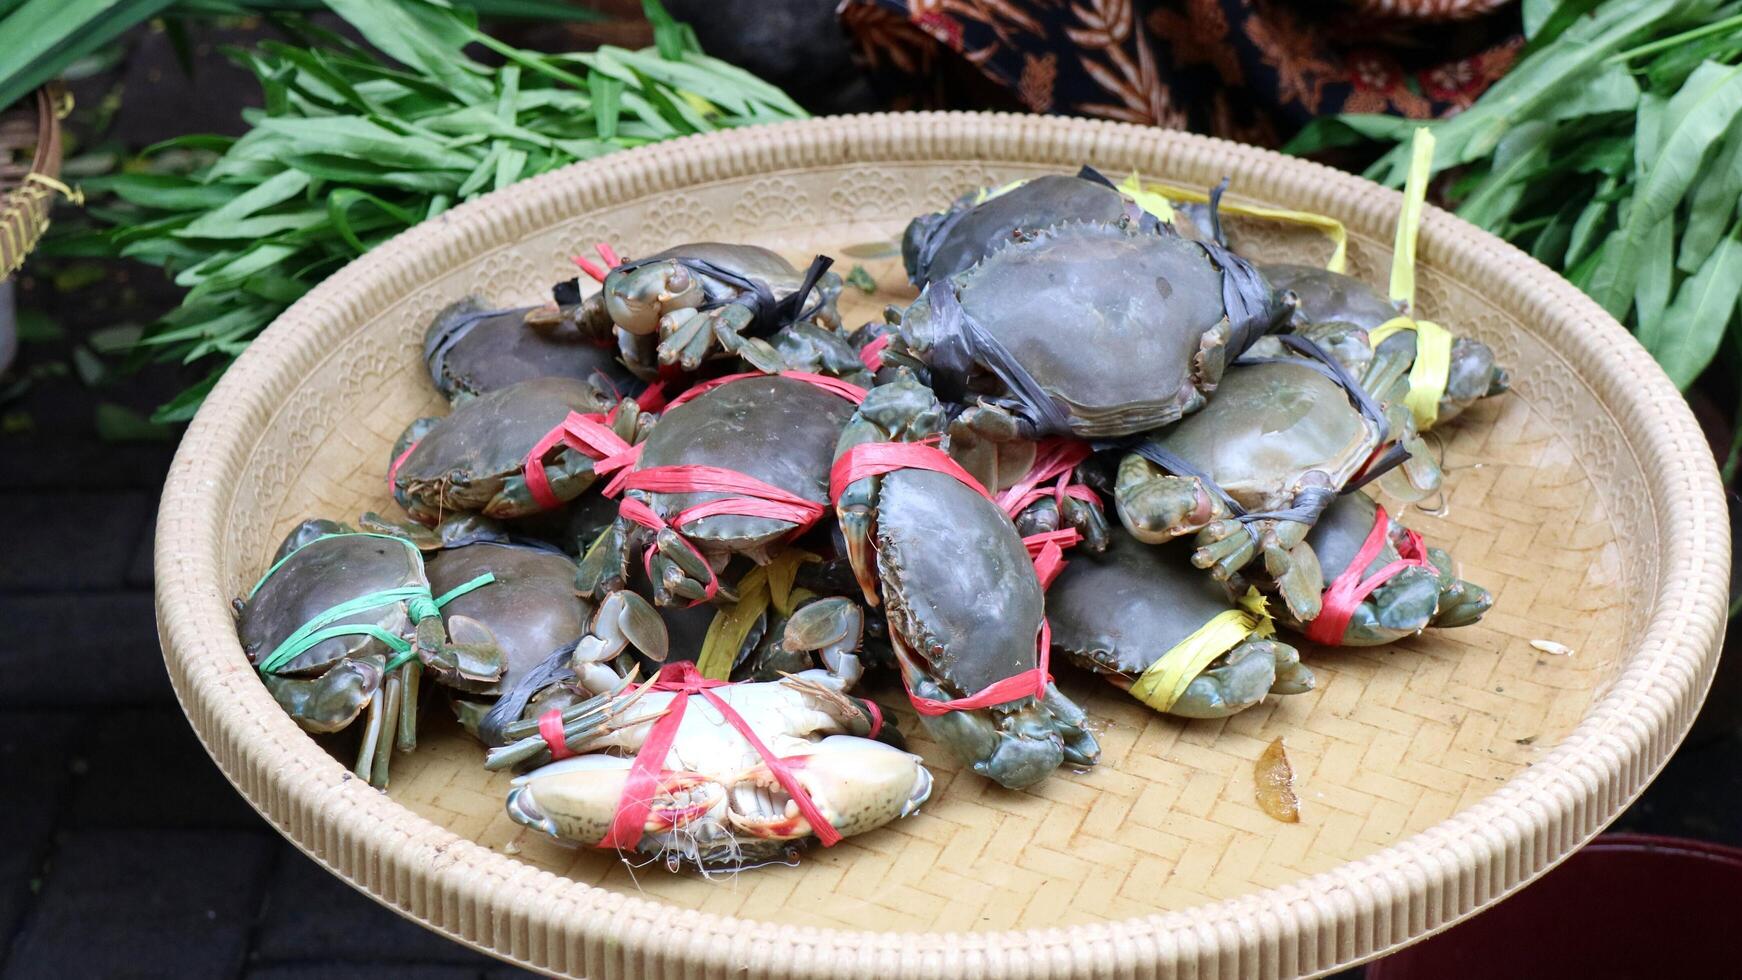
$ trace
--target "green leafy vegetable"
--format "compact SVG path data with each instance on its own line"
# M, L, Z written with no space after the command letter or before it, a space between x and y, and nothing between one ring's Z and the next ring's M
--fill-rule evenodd
M1742 4L1734 0L1681 0L1636 4L1565 0L1525 0L1522 13L1528 42L1514 69L1461 114L1430 124L1438 142L1434 172L1457 171L1447 187L1458 214L1511 240L1563 273L1629 326L1680 387L1690 385L1717 355L1742 303L1742 244L1736 219L1742 194ZM1395 144L1366 173L1393 185L1402 183L1412 122L1377 116L1351 115L1316 121L1289 146L1302 153L1378 140Z
M254 74L265 95L265 108L248 113L251 130L238 139L183 137L149 150L124 173L87 182L86 190L113 195L91 209L109 225L95 235L106 253L157 265L188 291L180 307L140 335L135 349L154 359L214 364L206 379L157 411L157 422L188 419L230 359L292 302L341 266L410 226L473 197L568 164L677 135L803 116L803 110L774 86L701 53L689 28L672 20L656 0L643 0L657 39L654 49L633 51L607 46L591 53L554 55L512 48L479 31L469 13L432 0L331 0L330 5L375 51L305 24L291 24L305 46L265 43L234 56ZM476 45L503 59L493 68L467 55ZM61 250L91 252L90 242L62 241ZM194 170L174 165L191 158L202 161Z

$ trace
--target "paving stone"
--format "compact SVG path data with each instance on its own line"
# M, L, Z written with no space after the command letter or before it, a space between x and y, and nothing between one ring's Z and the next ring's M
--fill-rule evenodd
M435 964L415 963L399 964L314 962L308 963L251 965L243 975L244 980L480 980L479 968Z
M14 595L6 593L0 585L0 622L8 633L0 646L0 707L52 707L106 705L167 705L175 703L157 639L153 601L150 592L138 591Z
M0 512L6 519L6 547L0 550L0 590L32 593L117 588L123 584L139 532L154 508L152 495L144 491L119 492L0 493Z
M290 846L284 847L272 877L251 957L264 961L315 959L337 961L425 962L470 965L474 973L495 961L451 941L369 899Z
M155 510L140 532L131 557L124 581L128 588L151 590L154 584Z
M5 786L5 804L0 810L0 886L0 953L4 950L30 900L32 879L37 876L65 796L65 788L73 776L72 760L77 749L77 716L69 713L20 712L0 714L0 785Z
M40 896L13 944L3 975L6 980L81 977L172 977L184 980L235 977L242 964L249 930L257 911L273 844L265 834L239 832L93 831L65 834L54 851Z
M220 773L177 708L147 710L123 710L105 714L92 722L94 732L83 759L87 772L75 788L67 823L77 829L128 828L266 830L264 822Z

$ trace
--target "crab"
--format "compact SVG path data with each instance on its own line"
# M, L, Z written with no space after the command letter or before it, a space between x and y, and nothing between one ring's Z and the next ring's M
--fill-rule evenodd
M1228 363L1287 316L1287 306L1247 262L1216 246L1164 234L1148 234L1125 224L1073 222L1040 231L1004 246L953 279L932 281L906 312L884 359L928 370L932 385L945 400L970 405L963 421L994 441L1064 434L1089 439L1117 437L1160 427L1204 406Z
M859 390L849 385L828 388L796 377L751 375L732 378L690 399L676 399L640 443L637 465L623 477L625 513L595 541L581 561L580 590L595 595L622 588L631 562L644 553L656 603L661 606L710 600L716 596L720 575L732 555L746 555L759 565L826 511L828 476L836 438L852 413ZM745 476L762 485L761 490L671 490L668 474L696 474L700 467L718 485L743 485ZM785 501L774 510L781 516L747 516L731 504L750 492L773 493ZM736 601L729 588L720 599Z
M426 562L430 585L438 595L488 572L493 581L451 601L442 611L452 641L501 649L505 671L493 686L473 693L491 699L487 702L465 698L454 702L462 724L490 746L505 743L504 726L531 713L572 704L585 695L615 691L625 672L615 668L618 658L631 648L655 662L664 661L669 644L663 622L646 600L633 593L613 593L596 605L574 593L575 563L562 553L545 547L518 543L503 535L475 540L434 553ZM576 682L566 688L558 683L567 679Z
M831 260L820 256L803 272L774 252L754 245L701 242L678 245L628 263L613 263L614 255L600 249L612 267L607 271L582 260L583 270L601 281L602 289L582 301L573 318L583 335L604 340L614 333L624 362L637 375L652 381L663 367L695 372L713 354L739 356L758 370L771 373L790 366L767 337L796 324L809 323L811 330L802 332L811 344L824 344L823 334L836 335L842 325L835 304L843 285L839 276L826 270ZM852 358L852 351L842 339L834 356Z
M1288 695L1311 691L1315 680L1294 647L1273 638L1267 616L1244 611L1219 585L1190 569L1189 550L1182 541L1154 547L1138 541L1122 530L1115 530L1104 554L1073 558L1049 589L1047 603L1054 649L1162 712L1189 718L1223 718L1248 709L1269 694ZM1166 658L1189 657L1194 651L1180 645L1219 616L1238 625L1223 634L1223 641L1201 650L1201 657L1214 657L1195 669L1179 669L1170 677L1156 666Z
M563 377L592 382L607 391L629 386L633 379L615 359L613 347L594 343L582 336L571 317L555 306L493 309L476 298L467 298L440 311L426 330L423 353L433 384L453 403L524 381L545 377Z
M1154 544L1197 533L1193 563L1227 584L1259 555L1288 608L1300 622L1318 615L1324 586L1321 566L1306 535L1337 493L1359 484L1401 453L1409 453L1408 469L1398 468L1395 482L1413 489L1416 500L1438 488L1441 473L1414 434L1409 410L1398 401L1381 407L1365 391L1390 389L1399 374L1340 380L1328 360L1278 356L1229 369L1209 407L1170 429L1149 435L1120 460L1113 495L1121 522L1139 541Z
M1277 289L1293 291L1299 301L1292 318L1295 330L1352 328L1360 334L1349 343L1324 344L1354 372L1367 371L1368 361L1376 357L1399 359L1407 370L1415 361L1419 334L1401 329L1369 348L1366 335L1401 315L1398 306L1357 278L1312 266L1285 264L1268 264L1260 267ZM1508 372L1496 363L1493 351L1480 341L1461 336L1452 338L1445 387L1432 418L1434 424L1448 421L1482 398L1503 394L1509 386Z
M534 515L577 498L596 481L595 457L554 438L573 416L588 416L610 428L621 442L637 439L642 416L632 399L615 403L588 382L555 376L520 382L465 401L446 417L415 420L395 444L388 479L395 499L416 520L431 525L456 512L479 512L492 518L505 519ZM528 461L536 456L544 481L540 486L528 485Z
M411 750L416 745L416 714L420 677L426 669L438 683L461 690L481 690L500 681L503 670L501 650L489 643L454 640L446 632L418 545L387 530L362 532L339 522L311 519L291 529L269 569L249 594L234 601L242 647L275 699L305 731L324 734L343 730L368 713L353 771L377 786L386 786L392 749Z
M898 669L929 733L978 773L1012 789L1033 785L1065 761L1084 766L1095 763L1100 751L1082 712L1045 676L1040 639L1044 612L1041 586L1022 539L1010 518L966 475L903 467L850 479L851 469L842 470L832 491L847 551L868 606L884 608ZM844 464L866 444L923 443L943 434L945 414L933 393L906 374L892 383L872 389L841 435L838 450ZM1028 691L995 701L987 691L1003 681L1022 684ZM949 708L947 702L965 700L974 707Z
M919 757L872 739L877 719L844 693L841 679L815 669L781 681L720 686L704 693L695 684L645 693L613 721L610 729L580 746L585 754L546 765L516 779L505 804L510 818L560 839L637 851L664 859L669 867L742 868L792 857L799 841L815 836L825 842L867 832L915 812L929 796L933 780ZM673 711L680 699L687 703L664 759L651 760L652 785L642 801L625 798L635 761L625 755L644 751L659 717ZM780 764L786 780L712 701L728 704ZM824 825L814 826L791 790L802 792ZM646 803L623 821L623 811L637 802Z
M1066 221L1116 222L1124 219L1152 231L1159 222L1097 173L1086 168L1075 176L1045 175L998 188L985 188L963 195L944 211L922 215L912 220L903 234L901 249L906 273L915 286L949 278L977 264L1001 246Z
M1278 617L1283 624L1322 644L1355 646L1381 645L1415 634L1428 627L1449 628L1473 624L1492 606L1493 597L1486 589L1458 578L1452 558L1442 549L1425 546L1419 536L1395 520L1364 492L1343 495L1330 505L1305 540L1317 555L1327 581L1336 583L1347 578L1352 600L1346 613L1333 620L1328 611L1304 624L1284 609ZM1349 570L1369 540L1376 544L1373 556L1361 569ZM1383 513L1385 521L1382 529L1376 527Z

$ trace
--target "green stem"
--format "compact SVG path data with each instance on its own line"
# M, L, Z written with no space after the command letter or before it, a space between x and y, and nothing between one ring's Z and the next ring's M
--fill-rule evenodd
M1605 63L1625 62L1644 55L1652 54L1688 41L1723 32L1735 28L1742 27L1742 15L1738 15L1696 28L1628 50L1620 52L1605 59Z
M553 79L558 80L584 91L589 87L586 79L550 65L546 61L529 55L524 51L499 41L489 35L479 31L473 31L473 39L478 43L523 67Z

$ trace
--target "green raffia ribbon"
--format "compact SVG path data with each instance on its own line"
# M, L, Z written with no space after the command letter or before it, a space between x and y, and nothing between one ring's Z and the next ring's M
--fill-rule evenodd
M303 653L326 640L342 636L365 635L381 642L395 653L386 666L387 672L396 669L415 657L413 644L373 623L342 624L338 621L363 612L400 602L406 603L409 616L414 623L439 616L441 608L454 599L495 581L492 573L486 572L454 588L440 597L433 597L427 585L413 585L375 591L331 606L306 622L277 645L257 666L262 675L275 673ZM421 553L410 541L390 535L366 532L351 532L317 537L283 557L265 572L249 593L250 600L272 575L304 548L323 540L342 537L373 537L397 542L410 549L421 565Z

